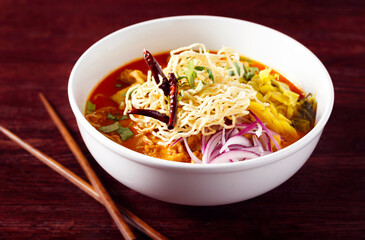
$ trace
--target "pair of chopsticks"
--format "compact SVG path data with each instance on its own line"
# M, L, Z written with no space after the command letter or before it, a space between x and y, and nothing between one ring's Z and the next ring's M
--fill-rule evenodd
M41 100L48 112L70 149L82 168L92 185L91 185L82 179L58 162L30 145L5 128L0 125L0 131L41 161L64 177L89 195L99 202L104 205L118 228L125 239L129 240L136 239L132 231L126 221L127 220L137 228L153 239L168 239L161 234L135 215L125 208L121 206L117 207L93 170L73 138L48 101L42 93L39 94ZM122 214L118 211L118 207L122 213Z

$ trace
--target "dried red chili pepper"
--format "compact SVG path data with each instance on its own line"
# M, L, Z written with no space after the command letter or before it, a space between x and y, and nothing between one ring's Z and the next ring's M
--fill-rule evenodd
M161 86L160 84L160 88L164 91L165 96L168 96L169 94L169 82L167 78L163 72L160 66L157 61L150 52L145 49L144 48L143 53L144 57L147 64L150 69L155 80L158 85L160 82L159 74L161 76L163 80Z
M167 124L169 123L169 116L166 115L154 110L142 109L132 109L127 112L127 114L134 114L141 115L157 119L158 120Z
M173 129L176 122L177 112L177 99L178 87L177 80L174 74L173 73L169 73L169 90L170 90L169 94L170 104L170 108L169 112L170 114L168 124L168 129L171 130Z

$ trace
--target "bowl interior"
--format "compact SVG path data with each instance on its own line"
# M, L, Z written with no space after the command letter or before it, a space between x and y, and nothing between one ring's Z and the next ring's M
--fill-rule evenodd
M138 24L125 28L113 33L102 39L87 50L77 62L70 76L69 89L70 102L77 119L82 120L86 100L94 86L107 75L118 67L143 56L141 51L145 48L154 53L163 52L197 42L205 44L208 49L217 50L223 46L231 47L242 55L258 61L278 71L306 92L315 93L318 104L317 109L317 128L322 129L327 121L333 105L333 87L328 73L317 57L301 44L287 36L269 28L249 22L227 18L203 16L185 16L159 19Z

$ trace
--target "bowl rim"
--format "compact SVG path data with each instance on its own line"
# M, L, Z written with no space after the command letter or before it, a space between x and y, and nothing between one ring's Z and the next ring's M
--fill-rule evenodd
M165 17L146 21L134 24L118 30L107 35L96 42L91 46L79 57L72 70L69 78L68 87L68 94L70 105L78 123L100 144L117 154L141 164L159 168L180 169L191 171L217 171L221 172L226 171L239 171L243 169L250 169L273 163L294 153L307 144L322 132L331 114L334 103L334 90L331 78L327 70L317 56L306 47L291 37L272 28L267 27L263 25L244 20L226 17L205 15L182 15L178 16ZM93 49L115 35L128 31L132 29L152 24L177 20L193 20L210 20L232 22L236 23L241 22L248 24L254 25L265 30L272 31L284 37L309 53L321 68L326 77L325 81L328 85L329 99L321 118L316 124L312 130L296 142L279 151L272 153L268 155L244 161L231 163L209 164L196 164L177 162L160 159L139 153L125 147L111 140L103 135L88 122L78 107L73 91L73 87L75 80L76 71L83 60Z

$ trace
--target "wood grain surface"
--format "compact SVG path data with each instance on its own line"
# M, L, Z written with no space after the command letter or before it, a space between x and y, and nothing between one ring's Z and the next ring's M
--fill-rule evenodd
M38 97L38 92L43 92L61 116L110 194L115 201L125 206L167 237L176 239L365 239L365 42L365 2L361 0L353 1L209 1L153 0L143 1L132 0L120 1L24 1L0 0L0 123L45 153L49 155L85 179L81 169L51 120ZM248 20L276 29L296 39L316 54L330 72L335 88L335 103L332 115L314 152L304 167L289 180L277 188L261 196L240 203L215 207L194 207L169 204L146 197L120 184L105 172L91 157L81 139L67 99L67 85L69 74L78 57L92 44L109 33L129 25L154 18L187 14L218 15ZM121 239L120 233L104 207L15 144L4 135L0 135L0 239ZM140 239L148 238L136 232Z

